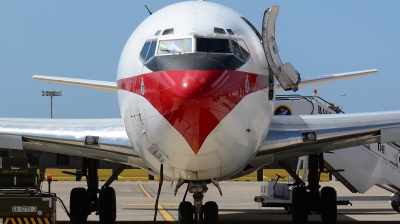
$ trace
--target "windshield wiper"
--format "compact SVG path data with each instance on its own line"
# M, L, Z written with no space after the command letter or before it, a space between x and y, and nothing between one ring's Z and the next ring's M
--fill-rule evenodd
M173 53L175 51L170 49L164 48L166 49L160 49L160 51L165 51L169 53Z
M182 53L178 51L178 52L174 50L169 49L165 48L167 49L160 49L160 51L163 51L174 54L177 53L181 54Z

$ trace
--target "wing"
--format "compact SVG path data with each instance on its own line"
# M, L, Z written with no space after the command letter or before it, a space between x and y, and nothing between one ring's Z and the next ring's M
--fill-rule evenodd
M64 154L69 155L103 160L135 166L148 170L148 166L146 165L132 146L127 136L123 123L121 119L68 119L64 120L52 119L20 119L0 118L0 148L6 148L19 150L24 149ZM87 139L90 135L91 140Z
M299 84L298 83L298 88L311 86L318 85L326 83L335 82L350 79L357 78L374 75L378 73L378 70L374 69L370 70L368 70L352 72L335 74L321 76L315 77L302 78ZM283 91L282 87L279 83L276 87L276 91Z
M47 76L36 75L32 76L33 80L47 82L61 84L76 86L95 89L96 90L115 92L117 91L117 87L116 82L101 81L95 80L79 79L73 78L57 77Z
M392 112L367 113L353 114L311 115L289 116L273 116L268 134L251 164L253 167L257 167L286 159L324 152L355 146L379 142L384 143L400 140L400 111ZM315 134L315 140L311 140L307 138L309 133Z

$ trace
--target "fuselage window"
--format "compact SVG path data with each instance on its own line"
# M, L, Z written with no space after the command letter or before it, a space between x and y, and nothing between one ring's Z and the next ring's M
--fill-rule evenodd
M166 35L173 34L174 33L174 29L172 27L171 29L167 29L163 31L162 35Z
M242 52L242 54L244 58L244 60L246 60L250 53L250 52L247 46L243 40L239 39L238 42L240 48Z
M179 53L192 52L192 39L190 38L185 38L185 39L165 40L160 40L158 49L157 54L170 54Z
M151 44L151 43L152 42L149 41L145 42L145 43L142 49L140 54L140 58L144 61L146 60L146 58L149 48Z
M228 39L219 39L201 38L197 38L196 41L196 47L197 45L196 51L198 52L217 53L231 53L231 51L229 41Z
M227 29L227 32L231 35L235 34L234 33L231 29Z
M219 34L226 34L226 33L224 29L215 27L214 29L214 33Z
M245 60L242 54L238 43L237 40L232 40L232 46L234 55L238 57L239 59L244 60Z
M157 30L155 34L155 36L158 36L161 32L161 30Z

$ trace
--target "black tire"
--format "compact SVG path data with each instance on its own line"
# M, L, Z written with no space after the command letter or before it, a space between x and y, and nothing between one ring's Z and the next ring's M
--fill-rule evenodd
M399 213L400 213L399 202L397 201L391 201L391 206L393 210Z
M105 223L111 223L115 222L116 218L116 196L114 188L110 187L105 188L101 189L99 197L99 212L98 210L100 222Z
M192 224L193 222L193 207L191 203L186 201L180 203L178 209L178 224Z
M218 207L217 203L213 201L208 201L210 202L206 202L204 206L204 223L207 224L218 224L219 222L218 211Z
M321 218L323 222L328 223L332 223L336 222L337 218L337 195L335 189L331 187L325 187L321 189Z
M84 223L87 221L88 215L88 207L87 196L87 192L85 188L74 188L71 190L70 197L70 210L71 222L74 223L74 221L78 223Z
M291 208L292 214L292 218L293 222L298 223L306 223L308 220L308 216L309 210L308 206L307 193L306 189L302 187L297 187L293 189L292 194L292 204Z

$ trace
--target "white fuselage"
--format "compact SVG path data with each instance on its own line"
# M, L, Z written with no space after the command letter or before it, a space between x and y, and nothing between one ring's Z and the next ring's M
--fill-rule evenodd
M268 131L273 108L273 100L269 100L269 79L268 66L261 43L253 31L243 20L240 14L225 6L203 1L195 2L191 1L170 5L152 14L138 26L125 45L119 63L117 80L118 84L118 95L121 113L127 133L132 144L150 168L159 173L160 162L164 163L164 176L171 179L202 180L214 179L222 180L240 171L252 160Z

